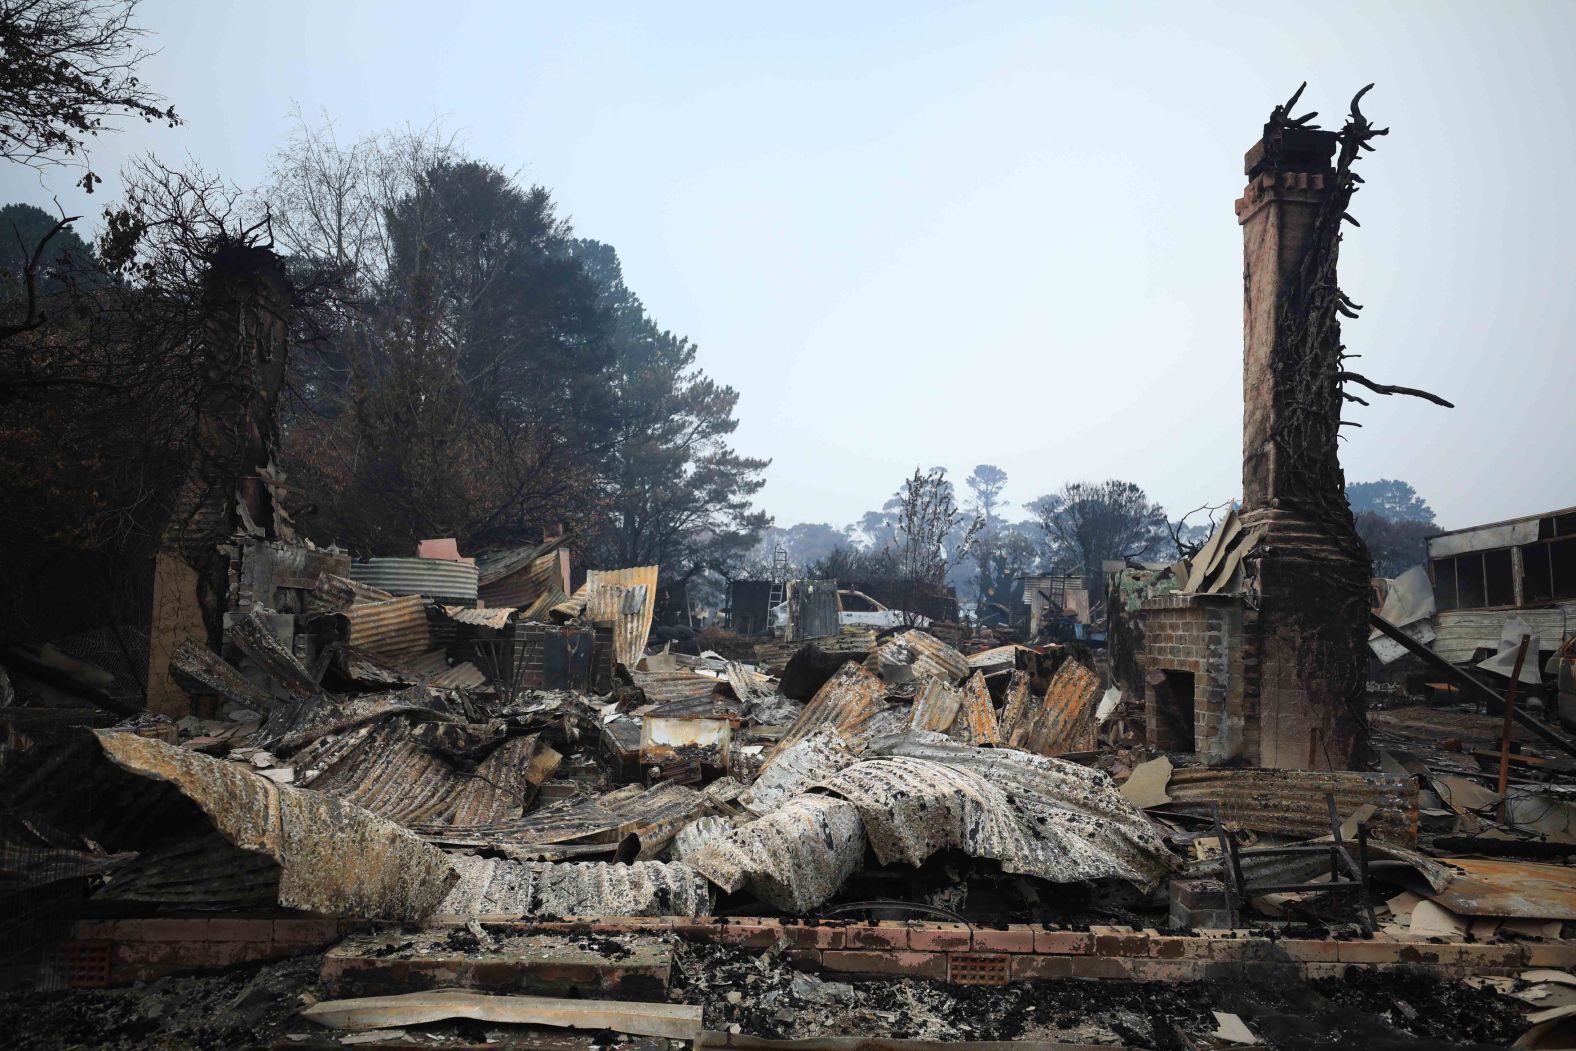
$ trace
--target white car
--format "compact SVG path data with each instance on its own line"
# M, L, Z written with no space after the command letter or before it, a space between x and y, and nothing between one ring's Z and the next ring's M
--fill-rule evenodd
M904 626L929 627L930 619L919 615L907 616L903 611L891 609L862 592L840 589L838 593L839 609L839 625L844 626L865 626L880 630ZM779 634L786 632L787 620L787 601L780 603L771 610L771 620L775 632Z

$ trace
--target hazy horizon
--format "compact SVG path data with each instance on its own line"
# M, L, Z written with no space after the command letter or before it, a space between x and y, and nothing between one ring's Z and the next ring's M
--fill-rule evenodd
M1367 310L1343 329L1367 376L1436 391L1457 409L1386 397L1357 410L1341 455L1350 481L1398 478L1413 483L1448 529L1576 505L1576 445L1570 439L1576 202L1539 184L1576 168L1575 75L1565 54L1576 35L1576 4L1328 4L1313 12L1256 5L799 5L791 11L694 5L675 11L612 3L590 10L499 4L429 5L378 3L240 5L146 0L137 18L161 53L138 71L189 123L180 129L125 123L93 147L103 186L91 199L72 189L75 172L0 166L0 199L85 213L84 237L119 191L118 166L140 152L196 163L248 189L260 183L298 108L334 118L342 138L438 120L475 155L549 188L577 234L616 246L629 283L660 324L697 341L701 367L740 391L738 450L774 459L758 502L783 526L803 521L845 525L881 503L915 466L945 465L958 484L981 461L1007 470L1009 511L1069 480L1131 479L1175 513L1240 494L1241 241L1232 206L1243 185L1242 159L1271 108L1307 79L1304 105L1336 128L1354 91L1373 80L1364 111L1392 131L1358 167L1366 179L1343 247L1342 287Z

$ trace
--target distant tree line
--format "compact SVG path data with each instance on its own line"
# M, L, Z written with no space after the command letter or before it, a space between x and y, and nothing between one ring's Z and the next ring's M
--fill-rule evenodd
M456 536L463 551L535 541L565 529L584 559L602 567L660 563L668 581L735 571L771 519L752 508L767 463L733 449L738 394L697 368L695 345L658 325L626 283L614 249L576 236L545 188L522 183L432 129L398 131L348 142L297 117L295 134L275 153L265 185L245 191L191 163L173 168L150 156L127 167L91 244L79 234L80 218L15 204L0 208L0 487L7 602L0 634L17 637L33 631L27 599L64 574L102 582L154 552L192 451L198 399L215 381L202 356L203 277L230 245L270 247L288 267L293 326L282 415L279 498L306 537L361 553L410 553L422 537ZM142 57L132 1L0 3L0 161L34 166L73 165L88 190L104 182L87 161L92 138L118 116L180 124L172 109L134 74Z
M940 543L951 555L944 578L965 602L1012 604L1022 595L1024 577L1037 574L1082 573L1096 601L1104 594L1102 564L1108 561L1162 562L1194 556L1236 502L1209 503L1174 518L1134 483L1117 480L1071 483L1021 505L1028 515L1011 521L1005 516L1008 473L992 464L979 464L964 480L971 496ZM856 522L840 528L821 522L768 528L746 567L748 575L766 575L774 548L783 547L795 572L809 576L853 580L896 577L902 573L902 490L876 510L864 513ZM1348 485L1348 497L1378 575L1392 577L1426 559L1426 538L1439 532L1428 504L1404 481L1382 480ZM950 492L943 467L929 474ZM964 545L966 527L974 530Z

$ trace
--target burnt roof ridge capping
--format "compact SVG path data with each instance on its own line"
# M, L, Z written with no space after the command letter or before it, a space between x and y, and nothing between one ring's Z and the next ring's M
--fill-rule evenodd
M442 851L392 822L333 795L274 783L244 764L227 762L129 732L97 731L93 733L109 762L133 775L169 783L202 810L219 833L240 850L267 856L279 865L278 905L331 916L418 921L432 914L459 877Z

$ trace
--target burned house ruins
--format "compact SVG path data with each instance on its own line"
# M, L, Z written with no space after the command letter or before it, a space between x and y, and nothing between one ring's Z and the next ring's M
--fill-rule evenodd
M1546 622L1541 648L1503 616L1471 660L1426 649L1469 600L1455 558L1486 555L1487 541L1439 537L1430 571L1375 584L1346 499L1337 443L1343 407L1367 392L1423 394L1370 381L1349 368L1339 321L1358 312L1336 283L1341 231L1359 180L1352 166L1378 135L1355 98L1339 131L1293 114L1301 90L1263 125L1236 210L1244 241L1242 497L1195 552L1170 564L1108 564L1105 636L1093 629L1085 576L1031 574L1022 591L1032 629L965 619L943 587L900 609L875 580L738 581L728 599L735 626L660 637L658 592L680 590L659 565L596 565L564 530L470 550L447 535L368 555L315 544L285 511L276 451L291 279L272 252L255 244L214 258L205 349L211 370L190 467L155 560L140 705L116 673L42 644L5 651L0 893L9 904L4 1019L69 1029L84 1011L131 1044L144 1031L196 1046L669 1047L1038 1046L1047 1047L1484 1046L1530 1034L1550 1047L1576 1033L1576 804L1572 745L1553 706L1529 703L1569 666L1576 611L1555 566L1570 514L1498 531L1525 579L1494 612ZM1382 670L1409 661L1427 696ZM1041 630L1064 618L1079 629L1047 643Z

